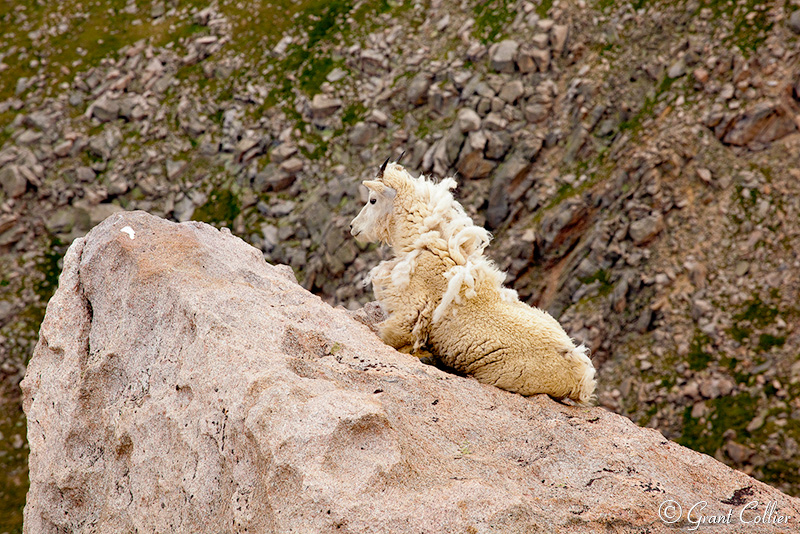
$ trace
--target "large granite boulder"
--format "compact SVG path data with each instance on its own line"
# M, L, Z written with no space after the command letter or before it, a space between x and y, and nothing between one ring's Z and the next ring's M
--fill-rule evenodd
M798 525L800 502L706 456L665 440L657 431L637 427L627 419L599 408L583 409L559 404L544 396L526 398L430 367L383 344L369 328L299 287L288 268L264 263L261 253L229 233L195 221L176 224L139 212L114 214L68 249L57 293L49 303L37 347L22 385L30 446L30 488L25 513L25 532L259 532L343 532L360 533L523 532L528 533L669 532L693 526L687 511L697 502L692 519L732 514L720 532L784 532Z

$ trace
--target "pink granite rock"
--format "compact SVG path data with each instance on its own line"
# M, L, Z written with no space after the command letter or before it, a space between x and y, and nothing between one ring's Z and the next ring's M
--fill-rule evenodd
M69 248L58 290L48 306L39 341L23 384L30 448L30 490L25 511L26 533L73 532L340 532L365 533L520 532L530 533L675 532L693 526L686 513L696 502L708 503L691 518L731 513L732 523L719 526L721 532L786 532L799 526L800 502L706 456L667 441L656 431L637 427L627 419L598 408L584 409L561 405L545 397L526 398L425 365L384 345L368 327L302 289L287 268L267 265L259 252L231 234L201 223L176 224L139 212L115 214ZM770 523L743 523L768 514ZM360 319L380 316L373 310Z

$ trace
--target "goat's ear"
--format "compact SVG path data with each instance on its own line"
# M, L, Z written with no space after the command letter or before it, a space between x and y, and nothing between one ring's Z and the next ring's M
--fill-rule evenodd
M367 180L362 182L364 186L373 191L390 199L394 199L396 195L396 190L384 184L383 182L375 180Z
M382 182L375 180L366 180L362 182L364 186L373 191L377 193L382 193L386 186Z

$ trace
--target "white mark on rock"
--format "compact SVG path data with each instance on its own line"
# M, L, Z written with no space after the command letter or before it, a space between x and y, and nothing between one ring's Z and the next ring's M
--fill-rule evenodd
M126 226L120 230L121 232L125 233L129 236L131 240L135 239L135 232L130 226Z

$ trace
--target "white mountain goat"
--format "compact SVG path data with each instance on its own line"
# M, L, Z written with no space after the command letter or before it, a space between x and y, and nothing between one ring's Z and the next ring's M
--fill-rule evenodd
M483 253L492 236L484 229L475 225L451 194L457 183L450 177L436 184L422 176L414 179L402 166L386 161L376 179L362 182L369 190L368 202L351 224L351 235L363 242L384 242L392 247L395 257L379 264L370 274L375 296L389 315L379 326L380 337L388 344L402 351L412 353L428 349L446 366L474 376L481 382L527 396L543 393L559 399L569 398L584 406L591 403L595 387L595 370L584 346L576 346L555 319L546 312L520 302L515 291L502 287L505 276Z

